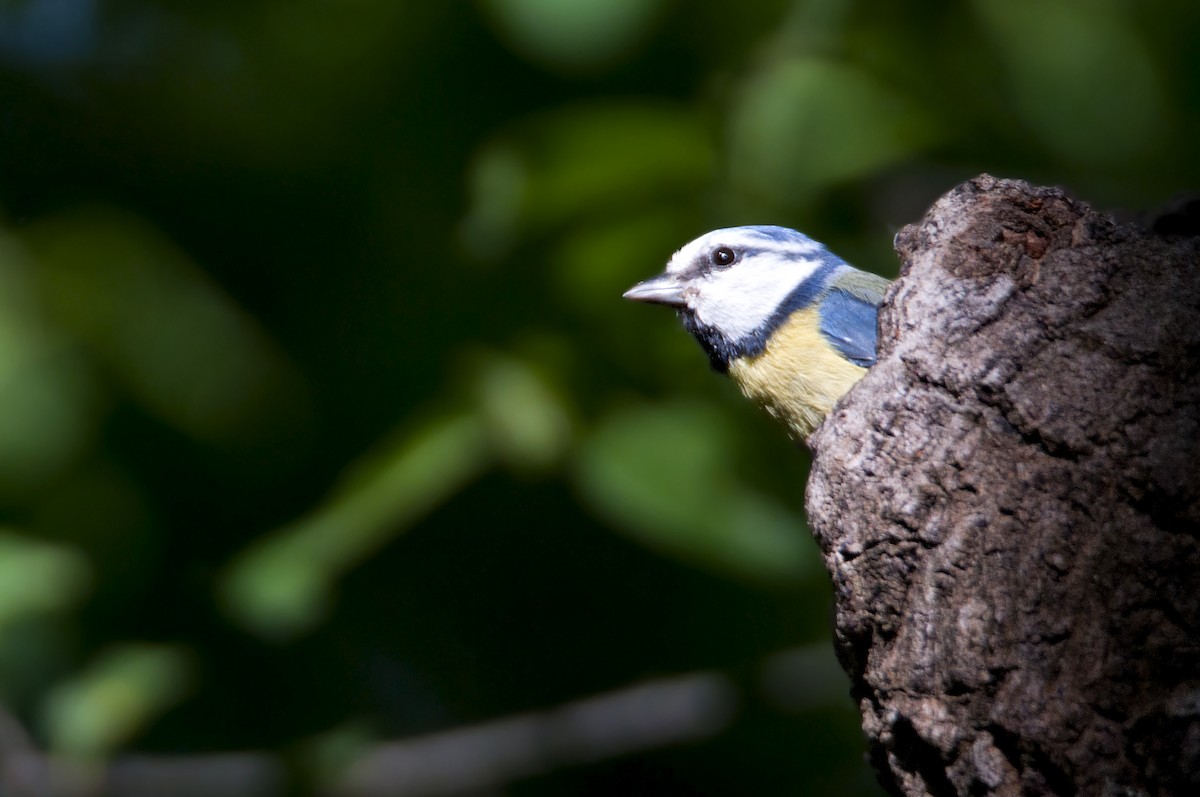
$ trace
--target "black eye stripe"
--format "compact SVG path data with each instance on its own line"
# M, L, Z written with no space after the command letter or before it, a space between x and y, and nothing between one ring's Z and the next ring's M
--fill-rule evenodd
M689 266L680 272L680 277L693 278L726 269L743 261L763 255L769 255L779 260L788 261L815 261L822 262L834 257L820 246L798 248L794 246L786 246L721 245L708 250L695 258Z

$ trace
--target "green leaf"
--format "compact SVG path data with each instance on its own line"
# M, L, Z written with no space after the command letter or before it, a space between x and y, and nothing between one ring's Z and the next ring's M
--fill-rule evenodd
M471 372L475 374L475 398L497 454L513 467L530 471L547 471L562 458L571 442L571 422L564 402L541 375L529 365L517 359L497 354L484 354L472 358Z
M82 356L48 318L36 288L38 273L22 247L6 235L0 235L0 492L16 493L38 488L78 456L91 440L96 424L101 391Z
M1013 104L1022 123L1059 157L1083 166L1108 169L1116 162L1154 156L1163 143L1166 131L1163 89L1152 54L1123 10L1126 4L1107 2L1038 2L1034 0L975 0L974 7L1002 56Z
M90 585L91 575L89 564L80 552L70 547L48 543L8 531L0 530L0 635L7 625L31 615L63 610L76 604L81 600Z
M54 319L146 408L176 428L206 442L225 443L260 439L286 431L281 419L295 416L303 386L295 370L260 327L170 242L136 216L105 210L60 217L31 229L28 238L37 263L40 286Z
M424 423L416 432L388 444L378 453L355 465L342 487L309 514L262 537L234 559L222 576L219 592L226 609L244 626L266 638L289 638L308 630L324 617L337 577L408 528L493 461L484 426L473 414L461 414Z
M190 656L183 650L174 646L139 643L127 643L106 651L82 673L58 686L49 695L43 708L43 726L52 751L78 756L95 756L110 753L131 740L164 712L184 697L192 681Z
M851 64L813 57L792 57L771 62L747 80L731 117L729 163L735 181L752 193L764 193L782 200L808 195L838 183L863 177L910 156L934 140L934 126L919 108L863 70Z
M577 469L578 485L586 501L618 528L663 553L722 572L765 582L791 582L816 572L816 552L801 517L741 480L733 469L735 458L727 427L715 411L696 405L678 403L650 408L637 408L617 412L606 418L583 448Z
M629 52L638 41L643 38L665 5L663 0L511 0L485 0L483 6L501 34L514 50L533 61L553 68L571 71L599 66L610 62Z
M543 232L583 218L593 224L597 214L630 213L705 185L714 172L714 148L698 116L680 108L645 104L612 102L573 105L536 118L487 144L471 168L471 205L460 229L467 249L480 257L495 258L523 232Z

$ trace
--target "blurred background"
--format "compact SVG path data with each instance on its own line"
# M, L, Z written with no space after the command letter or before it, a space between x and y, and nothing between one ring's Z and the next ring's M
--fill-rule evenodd
M670 312L620 301L623 289L659 271L673 249L711 227L768 222L800 228L860 267L895 276L891 237L945 191L980 171L1060 185L1103 209L1154 207L1200 182L1200 5L1188 2L992 0L910 6L842 0L483 0L434 4L388 0L3 0L0 4L0 735L0 786L9 794L877 795L847 683L831 652L829 584L802 515L808 455L715 374Z

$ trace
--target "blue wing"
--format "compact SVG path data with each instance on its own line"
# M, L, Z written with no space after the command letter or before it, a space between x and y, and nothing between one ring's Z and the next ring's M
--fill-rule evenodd
M824 337L847 359L859 366L868 367L876 362L878 299L874 303L855 294L834 286L820 304L820 330Z

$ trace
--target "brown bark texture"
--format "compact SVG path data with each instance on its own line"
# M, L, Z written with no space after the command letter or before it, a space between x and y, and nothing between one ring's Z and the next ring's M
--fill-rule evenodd
M861 710L873 760L886 788L902 795L1200 795L1200 238L1165 237L1120 224L1055 189L983 176L955 188L895 239L903 270L880 314L880 359L810 440L815 456L807 494L810 521L833 579L836 598L836 642Z

